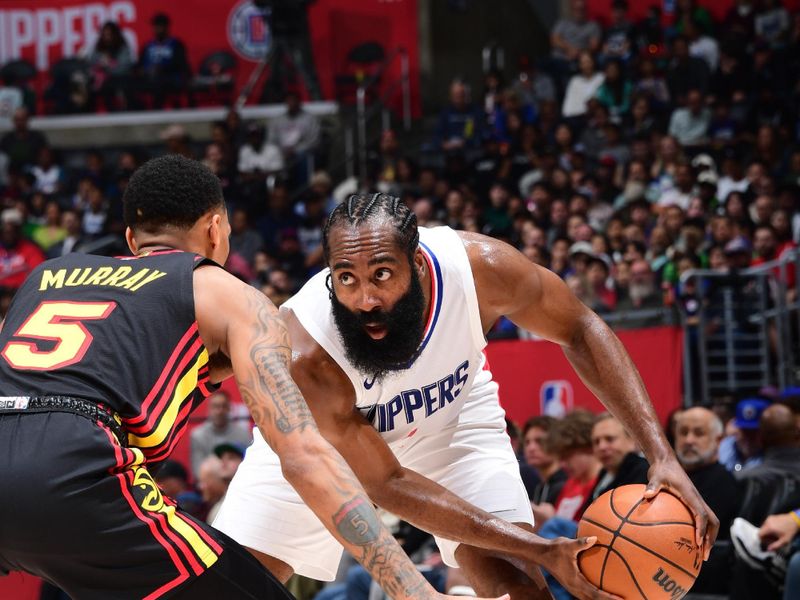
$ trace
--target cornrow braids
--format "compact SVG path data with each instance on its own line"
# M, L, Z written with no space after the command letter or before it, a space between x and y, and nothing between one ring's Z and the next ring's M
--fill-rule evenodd
M322 242L325 261L329 262L329 233L332 228L341 224L345 224L357 227L366 222L370 222L374 220L385 219L394 225L398 242L412 262L419 242L419 236L416 215L397 197L381 193L371 194L354 194L338 205L331 213L323 229L323 238Z

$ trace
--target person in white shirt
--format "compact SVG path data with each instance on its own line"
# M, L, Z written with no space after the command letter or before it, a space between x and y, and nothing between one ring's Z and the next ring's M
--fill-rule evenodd
M715 39L709 36L704 34L700 26L692 18L687 18L684 24L684 32L689 42L689 55L703 59L708 65L711 72L716 71L720 57L720 52L719 45Z
M671 116L669 126L669 134L675 137L681 145L686 146L700 145L706 142L711 118L710 110L705 105L702 92L697 89L693 89L688 92L686 106L674 110Z
M572 117L583 116L586 112L586 103L597 94L596 93L604 81L604 74L597 71L594 59L591 53L585 51L580 53L578 60L579 73L570 78L566 91L562 108L563 117Z
M246 140L239 151L237 168L240 173L255 176L267 176L281 171L284 167L283 156L279 147L265 139L265 132L263 127L256 123L252 123L248 126Z

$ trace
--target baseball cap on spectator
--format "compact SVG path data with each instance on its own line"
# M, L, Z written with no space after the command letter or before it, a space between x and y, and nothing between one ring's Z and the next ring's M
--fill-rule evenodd
M764 411L770 404L768 401L758 398L748 398L740 401L736 407L736 414L734 422L739 429L758 429L761 416Z
M744 236L738 236L726 244L724 248L725 254L730 255L744 253L748 254L752 252L752 247L749 241Z
M173 124L164 129L159 135L160 139L165 140L171 139L182 138L186 137L186 131L184 127L178 124Z
M580 241L573 243L569 250L569 255L574 256L578 254L585 254L591 258L595 254L592 247L590 243L586 241Z
M701 153L694 157L691 162L691 166L696 169L704 168L716 172L716 164L712 157L705 153Z
M0 221L3 225L7 224L18 225L22 225L23 221L23 216L20 210L13 208L9 208L4 210L0 214Z
M610 273L612 265L611 260L607 254L603 253L593 253L589 259L589 265L595 262L600 263L605 267L607 273Z
M224 442L219 444L218 444L213 448L213 452L218 458L222 458L222 457L226 452L230 452L238 455L243 459L245 455L245 447L239 444L231 442Z
M173 460L165 460L160 466L156 472L154 477L156 481L160 481L173 478L179 479L185 482L188 482L188 473L185 467L180 463Z

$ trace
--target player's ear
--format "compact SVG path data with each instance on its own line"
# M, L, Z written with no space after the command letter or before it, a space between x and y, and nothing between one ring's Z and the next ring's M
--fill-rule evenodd
M134 237L134 233L130 227L126 227L125 236L126 242L132 254L137 254L138 250L138 245Z
M425 273L425 259L423 254L420 248L418 247L414 255L414 263L416 271L419 276L423 276Z
M220 213L215 212L211 214L208 226L208 241L212 249L215 249L220 246L223 233L222 228L222 217Z

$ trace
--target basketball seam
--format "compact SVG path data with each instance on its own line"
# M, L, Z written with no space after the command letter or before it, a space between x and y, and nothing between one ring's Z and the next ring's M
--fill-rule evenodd
M633 571L622 554L619 551L615 550L609 546L607 549L609 555L612 551L617 555L625 567L628 571L631 578L633 582L640 594L643 600L647 600L647 597L639 585L635 575Z
M617 537L621 538L630 543L631 543L664 561L691 577L697 577L695 575L657 553L634 540L621 533L616 533L614 530L607 526L585 517L583 517L583 520L615 535L611 542L611 545ZM601 573L601 582L603 576ZM612 548L608 545L609 550Z
M633 513L644 500L644 498L640 499L629 511L625 517L616 512L614 505L614 495L617 488L613 489L609 501L612 512L620 519L619 527L612 534L612 539L609 544L608 552L606 558L607 559L609 553L613 550L613 546L617 538L621 536L620 532L622 528L627 522L628 517ZM634 574L627 564L627 562L617 550L616 554L618 554L623 562L629 570L634 583L641 593L641 590ZM601 573L601 581L604 577L604 569ZM647 597L642 594L645 599Z

